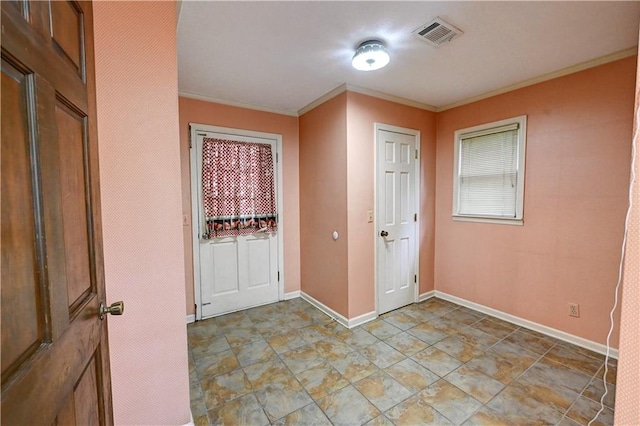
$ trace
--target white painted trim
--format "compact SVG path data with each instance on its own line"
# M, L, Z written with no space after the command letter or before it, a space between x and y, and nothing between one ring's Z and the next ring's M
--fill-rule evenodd
M333 89L321 96L306 105L299 110L297 114L300 116L310 111L344 92L348 89L346 84L342 84L337 87Z
M184 90L179 90L179 96L192 99L271 113L298 117L313 109L345 91L350 91L400 104L434 112L441 112L526 87L585 70L636 55L638 48L634 47L601 57L523 81L518 83L439 107L373 90L346 84L342 84L309 103L297 111L284 110L232 101L212 97Z
M406 128L380 123L374 123L374 171L373 175L374 189L374 224L373 228L374 236L374 265L375 313L379 316L378 289L378 275L377 271L378 249L378 169L379 164L378 151L378 131L380 130L393 132L407 135L414 136L415 140L415 148L417 151L417 159L415 159L414 180L414 184L415 192L414 196L415 204L415 212L417 219L415 223L414 234L415 269L416 281L414 284L414 303L418 302L419 298L420 270L419 266L420 248L419 240L420 232L420 181L421 169L420 165L421 159L421 132L418 130Z
M176 27L180 26L179 25L180 20L180 16L182 8L183 0L176 0L176 18L177 16L176 23Z
M533 85L575 73L629 57L637 55L638 50L637 46L608 55L584 62L556 71L536 77L511 85L492 91L437 108L436 112L441 112L492 97Z
M433 112L437 112L437 107L431 105L416 101L381 92L356 86L347 84L346 86L346 90L349 91L362 94L376 98L389 101L395 103L429 111Z
M279 224L284 223L283 180L283 172L282 135L278 134L209 125L190 122L190 166L192 230L193 263L194 273L194 302L196 306L196 320L202 320L202 308L200 276L199 233L200 221L197 191L199 186L198 181L197 153L194 147L198 132L210 132L271 140L275 141L276 147L276 155L278 159L276 163L276 181L278 220ZM284 300L285 275L284 270L284 245L283 241L284 227L279 225L277 234L278 242L278 269L280 273L280 279L278 283L278 300Z
M366 313L350 319L348 321L348 328L353 328L371 321L375 320L378 316L376 311L373 311Z
M455 221L464 222L470 222L487 223L508 225L517 226L523 226L524 224L522 219L512 219L506 218L500 219L494 218L490 218L471 216L464 216L452 215L452 219Z
M186 316L186 322L187 324L194 323L195 321L195 314L190 314Z
M468 300L436 290L434 296L494 317L498 318L511 323L575 345L602 354L606 354L606 346L602 344L549 327L541 324L518 317ZM610 348L610 358L618 359L618 349Z
M350 329L362 324L375 320L378 316L376 312L374 311L369 312L350 319L347 318L337 312L311 296L301 291L300 292L300 297L304 300L311 304L319 310L345 327Z
M316 299L302 291L300 293L300 297L311 304L319 310L342 325L348 328L349 322L347 318L332 309Z
M197 163L197 154L195 149L193 149L193 145L196 138L197 126L190 123L189 128L190 185L191 199L191 223L192 253L193 281L195 312L195 320L202 320L202 305L200 277L199 233L200 219L199 214L198 197L194 192L198 190Z
M179 91L179 96L182 97L187 98L225 105L241 108L260 111L277 114L298 117L297 111L283 110L267 107L259 106L232 101L225 100L195 93L187 91Z
M301 292L299 291L293 291L295 292L284 293L283 301L284 300L289 300L293 299L298 298L301 296Z
M432 290L430 291L419 295L418 300L418 302L422 302L432 298L435 297L435 290Z
M305 106L298 111L298 117L308 112L322 104L346 91L357 93L388 101L395 103L429 111L436 112L437 108L434 106L426 104L416 101L381 92L352 85L346 84L342 84L316 99Z
M457 221L479 222L499 224L519 225L523 225L524 205L524 182L526 174L525 166L526 162L527 116L528 115L523 115L514 117L457 130L454 133L454 148L452 214L453 219ZM461 151L461 145L465 137L473 137L479 132L487 132L492 130L501 132L504 130L517 130L517 176L515 208L515 218L504 218L496 216L487 216L459 213L460 185ZM510 126L510 129L504 129L505 126Z
M194 420L193 417L191 410L189 408L190 418L189 422L181 426L195 426Z

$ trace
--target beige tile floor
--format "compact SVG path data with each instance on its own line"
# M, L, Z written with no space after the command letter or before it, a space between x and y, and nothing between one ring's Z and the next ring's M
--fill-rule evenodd
M188 325L191 407L196 425L218 424L231 425L411 425L426 424L449 425L586 425L600 407L599 399L603 393L604 357L595 353L436 298L385 314L374 321L349 330L335 322L302 299L275 303ZM615 360L609 362L606 407L593 425L613 424L616 372Z

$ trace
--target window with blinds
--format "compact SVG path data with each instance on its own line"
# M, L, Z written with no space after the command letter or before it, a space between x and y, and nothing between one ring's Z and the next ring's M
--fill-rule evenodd
M454 219L522 224L524 179L524 164L526 125L526 117L522 116L507 120L457 131L455 135L455 155L454 208L453 213Z

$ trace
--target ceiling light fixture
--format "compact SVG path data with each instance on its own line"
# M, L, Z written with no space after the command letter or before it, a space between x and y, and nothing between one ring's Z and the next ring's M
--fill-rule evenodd
M390 57L386 48L382 42L378 40L368 40L359 45L352 59L352 66L356 69L362 71L373 71L384 67L389 63Z

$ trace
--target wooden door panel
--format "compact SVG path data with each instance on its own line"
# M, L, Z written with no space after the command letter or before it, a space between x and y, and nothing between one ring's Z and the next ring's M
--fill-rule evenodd
M98 393L99 393L97 364L94 356L88 364L84 372L78 381L74 388L73 395L75 410L75 424L80 425L92 426L100 424L100 407Z
M92 426L101 424L102 412L104 408L100 403L99 395L100 379L101 381L98 356L91 359L83 373L74 387L73 392L69 394L53 424L57 426L75 425Z
M52 425L57 426L61 426L72 425L76 424L75 401L74 394L70 394L64 403Z
M82 313L75 318L73 323L60 338L48 345L43 345L33 354L28 363L22 365L23 369L11 377L8 384L3 384L2 401L2 425L38 425L53 424L58 414L65 404L68 397L73 391L87 365L97 353L102 351L101 345L106 343L100 334L101 324L95 321L99 308L98 298L93 298ZM102 373L100 384L108 382ZM91 348L96 348L96 352L90 352ZM104 365L104 357L99 358ZM109 423L104 419L102 424Z
M83 49L84 43L82 30L83 24L83 16L81 11L74 3L66 1L53 1L51 6L52 37L54 42L54 46L60 50L65 56L65 57L76 70L78 75L82 75L84 54Z
M2 384L14 370L35 351L42 341L43 331L40 286L38 276L36 238L36 219L34 211L33 178L30 165L32 156L30 146L28 105L34 102L28 98L30 92L28 83L32 79L7 62L2 60L2 162L1 166L2 192L2 291Z
M4 53L19 57L19 61L24 68L35 71L39 74L46 75L46 80L71 103L82 111L88 111L89 105L88 85L79 77L75 69L68 61L64 61L57 49L53 48L50 34L47 34L48 43L43 43L42 36L34 32L30 26L24 24L24 20L18 11L13 7L5 6L2 1L3 24L4 30L2 41ZM83 12L85 29L92 28L91 22L85 18L87 14ZM41 3L47 6L48 2L33 1L29 3L31 9ZM11 37L3 36L10 33ZM90 68L89 63L86 68Z
M26 19L28 18L28 4L26 1L22 0L8 0L4 3L6 3L10 6L14 7L17 13L21 15Z
M57 140L65 142L59 144L60 183L60 189L63 195L62 200L62 215L64 234L64 248L66 264L66 281L69 315L73 316L76 310L93 291L91 272L87 213L87 199L85 167L85 149L86 131L85 118L57 99L55 110L55 116L57 132Z
M51 36L50 35L49 3L45 1L28 1L26 2L28 18L31 28L38 32L40 36L46 39Z
M2 2L2 245L2 424L40 424L112 424L107 334L106 322L99 319L99 304L105 301L99 197L99 181L93 55L91 3L73 2L56 3L29 1L20 3Z

